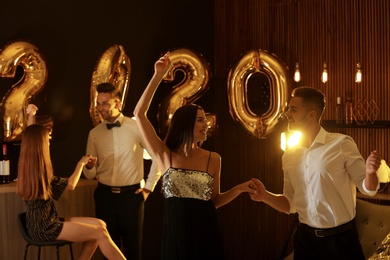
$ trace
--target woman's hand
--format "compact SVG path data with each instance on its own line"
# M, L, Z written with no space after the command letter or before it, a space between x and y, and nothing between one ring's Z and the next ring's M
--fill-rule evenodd
M253 178L252 177L252 181L256 187L256 193L251 193L250 196L252 200L257 201L263 201L265 197L266 191L265 187L261 181L257 179Z
M96 162L96 157L90 156L92 155L86 155L88 156L83 156L78 162L76 166L75 170L72 174L68 179L68 185L66 189L69 190L74 190L77 185L78 181L79 183L80 176L82 172L83 167L89 162L95 160Z
M87 166L88 169L91 169L96 163L97 159L98 158L91 155L85 155L87 156L83 156L80 160L79 163L83 166ZM88 167L89 166L91 167Z
M250 181L245 182L241 184L240 183L239 189L240 187L241 192L256 193L257 193L257 187L253 181L252 180L248 180Z
M155 66L155 71L156 73L160 73L165 74L166 72L169 68L171 64L169 57L170 53L168 51L164 56L160 57L160 59L156 61Z

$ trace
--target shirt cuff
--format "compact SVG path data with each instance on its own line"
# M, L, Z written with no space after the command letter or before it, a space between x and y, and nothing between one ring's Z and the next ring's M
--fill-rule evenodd
M90 169L89 169L86 167L83 168L83 173L85 177L85 178L90 179L94 179L96 176L96 172L95 167L94 167Z
M152 193L153 191L155 187L156 186L151 183L147 181L145 184L145 186L143 188L151 191Z
M364 178L362 185L363 191L365 192L363 192L365 195L372 196L376 195L377 191L378 191L380 186L380 182L378 180L378 183L376 189L372 191L373 190L368 190L365 185L365 180Z

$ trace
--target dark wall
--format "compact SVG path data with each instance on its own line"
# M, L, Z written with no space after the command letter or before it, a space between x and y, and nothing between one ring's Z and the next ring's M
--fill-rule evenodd
M197 1L195 5L185 1L170 0L154 1L68 1L64 2L42 1L8 1L2 4L0 43L0 50L10 41L23 40L31 42L39 49L46 62L48 70L48 78L44 89L30 102L39 105L38 115L48 115L53 118L54 124L52 147L52 158L58 175L67 176L72 171L77 160L84 154L87 135L93 125L89 115L89 90L93 71L98 60L105 50L114 44L122 45L131 61L131 73L129 90L124 113L130 116L137 101L153 72L153 65L160 55L170 49L181 47L193 49L203 54L209 62L213 60L213 4L208 1ZM10 79L0 78L0 94L3 95L20 78ZM157 96L151 110L160 99ZM211 91L204 96L205 101Z
M280 131L276 131L265 139L257 139L246 133L244 129L229 116L226 89L229 68L244 53L250 50L266 50L278 56L288 67L292 78L296 62L299 62L302 79L299 83L293 82L293 88L299 86L312 86L324 92L327 98L327 105L323 120L335 120L336 97L340 95L344 99L352 90L354 101L375 101L381 111L377 119L389 122L390 116L389 100L390 96L390 47L390 2L385 0L380 1L360 0L345 1L333 0L215 0L215 58L214 67L216 87L215 92L216 108L221 130L216 140L215 150L219 152L222 158L221 190L225 190L233 185L252 177L259 178L270 192L279 193L283 192L283 172L281 166L282 151L279 147ZM280 259L292 250L291 243L284 247L290 236L295 216L283 214L262 203L254 203L244 194L239 198L218 210L223 234L227 259ZM326 130L347 134L354 138L362 154L366 158L374 148L379 150L383 158L389 161L389 145L390 129L375 123L373 128L362 126L356 127L342 126ZM362 84L356 84L354 78L358 52L364 68ZM328 64L329 80L325 85L320 79L324 58ZM355 104L357 109L354 113L363 111ZM370 110L367 105L363 105L364 109Z
M214 6L213 1L203 0L194 1L164 0L153 1L149 0L136 1L114 0L83 0L55 1L43 0L37 1L20 0L16 1L1 1L1 17L0 50L10 41L25 40L35 45L40 51L46 62L48 70L48 78L44 89L30 101L39 107L38 115L50 115L53 119L54 125L51 145L52 159L56 174L60 176L68 176L72 173L77 162L85 152L88 131L93 127L89 111L91 77L97 61L106 49L115 44L122 45L131 61L131 73L129 90L124 111L125 115L131 116L135 105L153 73L153 65L160 55L168 50L182 47L189 48L202 53L208 62L213 61L214 33ZM145 259L158 259L159 249L162 200L158 186L146 205L145 234L145 243L148 247L145 251ZM0 78L0 95L4 96L7 90L21 78L22 74L19 69L15 79ZM198 102L209 112L213 112L213 92L212 87ZM12 178L16 178L16 169L19 147L13 144L9 147L12 167ZM156 121L158 102L163 98L157 96L153 102L150 117ZM212 147L212 139L207 145Z

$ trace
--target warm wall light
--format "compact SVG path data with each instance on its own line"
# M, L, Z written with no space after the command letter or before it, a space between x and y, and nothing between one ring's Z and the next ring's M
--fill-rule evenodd
M361 64L359 61L356 66L356 73L355 82L357 83L361 83L362 79L362 69Z
M288 148L290 148L297 145L299 142L302 135L302 133L298 131L289 131L287 132L283 132L281 133L280 146L283 151L284 151Z
M360 61L360 1L358 0L357 3L357 37L356 44L357 58L356 71L355 82L357 83L361 83L362 79L362 69Z
M299 64L297 61L295 67L294 80L295 82L299 82L301 79L301 77L299 68Z
M299 56L298 53L298 46L299 28L299 9L298 2L297 0L295 5L296 11L296 17L295 30L296 28L295 37L295 51L297 56ZM299 62L296 62L295 67L294 80L295 82L299 82L301 80L301 76L299 66Z
M323 22L324 26L323 31L323 42L324 40L323 47L323 58L324 62L323 65L323 69L321 77L321 81L325 84L328 80L328 73L326 60L327 54L326 56L327 36L327 9L326 0L324 0L324 13L323 17L324 21Z
M325 83L328 81L328 76L327 65L325 61L323 64L323 70L321 78L322 82Z
M381 162L380 166L377 171L377 175L379 180L379 182L384 183L389 183L390 181L390 169L385 160L382 159Z

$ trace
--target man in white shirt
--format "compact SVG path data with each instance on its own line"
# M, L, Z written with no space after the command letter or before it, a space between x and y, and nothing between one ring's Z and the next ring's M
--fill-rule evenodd
M110 235L119 248L123 248L125 257L129 259L142 259L141 253L144 210L144 202L157 183L161 175L156 162L152 162L147 180L144 182L144 162L143 158L145 143L134 119L124 116L121 112L121 94L111 83L103 83L97 86L97 98L96 105L99 113L104 121L90 131L88 138L86 153L94 156L98 159L88 163L83 171L86 178L98 180L98 186L94 194L96 210L96 217L105 221Z
M254 179L259 192L250 196L254 201L261 201L284 213L298 213L300 223L294 237L294 259L365 259L359 240L356 228L354 224L356 200L356 187L364 194L372 196L376 194L379 184L376 172L380 165L380 158L377 151L373 151L365 162L352 138L343 134L326 132L321 126L321 117L325 108L325 97L321 91L309 87L301 87L294 89L286 116L289 130L302 132L300 145L287 149L282 158L282 165L284 173L284 188L283 194L274 194L268 191L259 180Z

